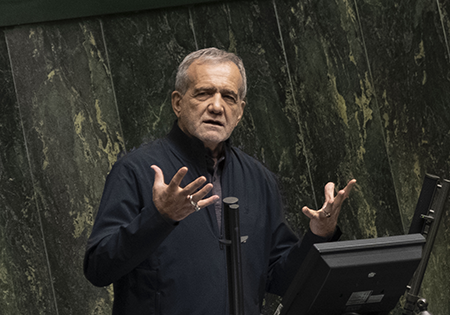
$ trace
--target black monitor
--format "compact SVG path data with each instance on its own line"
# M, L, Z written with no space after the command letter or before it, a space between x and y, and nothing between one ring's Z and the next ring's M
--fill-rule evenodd
M422 217L423 215L427 215L429 210L430 210L440 181L440 178L434 175L426 174L424 180L412 221L410 227L408 234L421 233L423 234L424 221Z
M405 291L422 257L422 249L426 239L420 234L410 234L398 236L383 237L371 239L355 240L316 244L312 248L306 257L283 299L277 313L283 315L354 315L386 315L394 308Z

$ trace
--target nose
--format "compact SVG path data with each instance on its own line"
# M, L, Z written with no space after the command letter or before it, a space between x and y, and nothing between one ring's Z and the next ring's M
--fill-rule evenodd
M211 102L208 107L209 111L217 115L219 115L223 113L223 106L222 101L223 103L222 97L220 93L216 93L211 100Z

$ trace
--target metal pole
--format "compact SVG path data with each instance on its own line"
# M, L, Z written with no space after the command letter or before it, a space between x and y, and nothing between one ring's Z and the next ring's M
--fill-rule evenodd
M221 242L226 245L227 266L228 276L228 290L230 310L230 315L244 315L243 279L242 278L241 244L239 216L239 211L238 198L232 197L223 198L224 208L224 219L225 229L224 231L225 239Z
M406 300L404 308L403 315L413 315L420 297L418 296L422 282L428 263L440 223L441 220L445 211L445 207L450 188L450 180L443 179L440 183L437 183L436 190L432 199L431 207L426 215L421 216L424 221L424 224L422 233L426 239L426 243L424 247L421 261L414 275L410 285L407 289L406 296Z

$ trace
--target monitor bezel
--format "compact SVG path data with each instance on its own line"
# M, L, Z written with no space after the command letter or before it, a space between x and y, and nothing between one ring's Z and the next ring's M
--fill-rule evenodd
M351 304L340 310L335 310L334 314L383 314L388 314L405 291L407 285L419 263L422 255L422 248L426 241L420 233L396 236L315 244L311 249L296 275L282 301L281 315L302 315L321 314L317 309L331 306L320 305L320 294L327 291L327 286L331 287L341 285L345 293L338 299L332 296L327 297L327 303L337 303L339 307L351 292L367 292L367 289L360 291L354 286L361 285L362 281L368 282L364 277L369 277L368 270L376 270L381 276L374 280L388 282L393 278L382 279L382 273L399 274L399 279L394 282L394 288L390 288L385 292L378 294L376 290L367 297L371 303ZM330 273L333 269L335 272L361 272L361 280L346 284L328 283L331 278ZM373 313L369 312L368 308L378 309ZM332 315L328 310L326 315ZM382 282L379 287L384 287Z

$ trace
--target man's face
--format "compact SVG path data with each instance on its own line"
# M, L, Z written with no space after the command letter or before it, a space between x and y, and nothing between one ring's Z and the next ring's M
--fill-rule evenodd
M239 90L242 80L238 67L232 62L218 63L200 63L196 60L188 69L188 74L190 81L187 92L182 96L177 90L172 93L172 106L174 111L178 118L179 126L187 135L196 137L202 141L206 147L210 149L214 152L218 149L219 144L228 139L242 117L245 103L239 96Z

